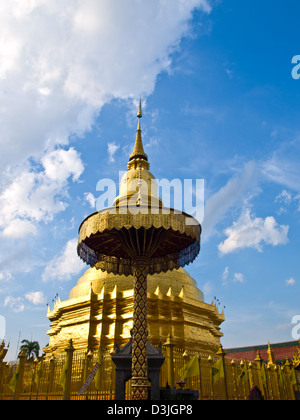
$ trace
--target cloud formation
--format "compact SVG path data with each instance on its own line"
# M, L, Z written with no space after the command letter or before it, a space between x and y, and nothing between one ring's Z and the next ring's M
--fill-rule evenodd
M85 199L89 204L91 208L95 209L96 203L96 199L92 193L90 192L86 193L84 193L84 197Z
M30 166L16 173L0 194L0 226L2 236L9 238L20 238L37 234L37 229L36 224L42 221L47 222L52 221L55 214L66 209L68 205L66 200L67 196L67 186L70 178L74 182L78 180L84 169L80 156L76 150L71 148L68 150L59 149L46 154L41 158L42 167L35 169Z
M35 305L43 304L46 303L46 299L43 292L41 291L33 291L25 294L25 297L27 300Z
M289 286L294 286L296 283L295 279L292 277L286 280L286 285Z
M24 298L20 297L15 298L11 296L7 296L4 301L4 307L9 307L12 311L16 313L23 312L25 308L25 306L23 303L23 299Z
M275 151L267 160L261 162L260 169L262 174L266 179L298 193L299 193L300 175L299 167L299 163L297 157L299 155L300 145L299 138L292 141L286 142L283 143L280 149Z
M229 268L230 267L226 266L223 272L222 277L222 284L223 286L227 285L231 280L234 283L244 283L245 281L244 275L241 273L234 273L233 278L231 279L229 279Z
M10 308L13 312L18 313L22 312L25 310L24 299L25 299L34 305L38 305L46 303L46 299L43 292L39 291L34 292L33 290L33 292L29 292L25 294L24 298L20 296L16 297L8 296L7 295L4 301L4 307L6 307Z
M116 152L117 152L120 147L120 146L115 144L114 142L109 142L111 143L108 143L107 147L109 159L109 163L114 163L115 161L115 160L114 156Z
M124 0L65 0L63 6L60 0L12 0L0 3L0 87L1 165L14 164L32 156L39 156L45 150L57 145L66 145L71 135L81 136L90 129L102 106L114 98L126 99L136 97L141 94L148 95L154 90L157 74L170 68L171 60L170 55L178 45L182 37L188 33L193 10L199 8L208 13L210 9L208 0L176 0L170 8L170 0Z
M208 198L205 204L205 213L203 225L203 231L204 239L206 239L213 235L215 227L225 216L229 209L236 206L241 206L243 202L249 195L254 194L258 187L257 167L254 161L250 161L245 164L240 173L230 178L224 187L223 187Z
M264 218L256 217L250 213L250 209L245 208L238 220L230 227L226 229L225 232L227 239L218 245L219 252L223 255L231 253L240 249L249 248L253 248L262 253L264 243L265 244L275 246L286 244L288 243L288 233L289 227L285 225L279 225L272 216Z
M42 275L42 279L44 282L51 281L66 281L70 280L74 276L79 274L86 266L79 258L76 251L77 247L77 237L68 241L62 251L53 258L47 265Z

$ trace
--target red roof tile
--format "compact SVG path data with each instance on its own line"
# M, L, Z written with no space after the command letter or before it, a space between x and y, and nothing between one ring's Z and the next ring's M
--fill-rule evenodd
M254 361L257 355L257 351L259 351L261 357L264 361L268 361L268 356L267 352L268 348L268 345L257 345L259 346L244 347L228 349L225 349L226 353L226 360L241 360ZM275 360L278 362L284 362L287 358L291 359L300 347L298 341L294 341L292 342L278 343L270 345L274 355Z

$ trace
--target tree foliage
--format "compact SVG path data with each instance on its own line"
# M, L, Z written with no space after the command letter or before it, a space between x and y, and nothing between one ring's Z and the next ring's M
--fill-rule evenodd
M24 339L21 343L21 350L24 349L28 359L33 359L34 357L38 358L40 349L40 346L38 342L36 341L31 341Z

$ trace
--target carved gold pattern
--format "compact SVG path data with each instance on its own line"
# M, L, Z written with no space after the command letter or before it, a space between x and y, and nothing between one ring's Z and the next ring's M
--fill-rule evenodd
M157 230L162 227L166 230L171 229L199 241L200 239L201 228L198 222L190 216L184 213L177 213L172 209L164 209L170 213L168 214L163 214L164 208L156 210L161 214L151 214L149 209L149 213L145 214L142 213L142 208L140 213L134 214L130 213L130 208L125 215L121 213L116 208L116 214L110 213L109 209L94 213L86 218L82 223L79 230L78 244L92 235L115 229L120 230L123 228L129 229L133 227L136 229L143 227L147 230L154 226Z
M142 257L140 258L135 258L133 262L134 282L134 297L133 302L134 306L133 313L133 330L132 353L132 396L133 400L147 400L148 396L147 387L148 383L147 366L147 276L149 268L149 259Z

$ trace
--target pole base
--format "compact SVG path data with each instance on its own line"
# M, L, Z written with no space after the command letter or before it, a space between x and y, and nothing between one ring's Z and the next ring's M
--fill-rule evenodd
M132 400L148 400L148 380L147 378L139 377L134 378L134 376L131 381L132 395Z

